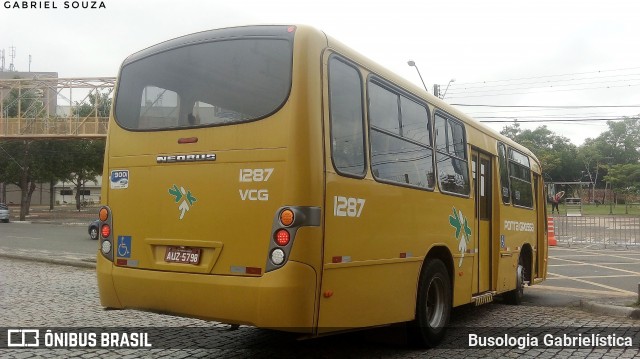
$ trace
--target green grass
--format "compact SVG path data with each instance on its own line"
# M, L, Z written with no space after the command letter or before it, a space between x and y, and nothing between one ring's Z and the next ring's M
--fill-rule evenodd
M621 215L640 216L640 204L629 205L626 209L625 204L612 205L606 204L597 206L594 204L582 204L582 214L585 215ZM563 215L567 213L565 204L562 203L559 205L560 215ZM551 204L547 204L547 213L551 215Z

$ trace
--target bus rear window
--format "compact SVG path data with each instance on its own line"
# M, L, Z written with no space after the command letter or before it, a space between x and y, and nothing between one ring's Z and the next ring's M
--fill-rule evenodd
M224 125L254 120L264 117L276 111L285 101L290 91L292 62L292 42L286 39L264 38L241 38L188 45L155 54L122 66L115 105L115 117L118 125L131 130L161 130L175 128Z

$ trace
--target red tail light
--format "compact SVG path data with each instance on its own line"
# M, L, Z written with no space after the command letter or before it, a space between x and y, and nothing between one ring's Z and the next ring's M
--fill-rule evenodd
M288 244L290 240L290 236L288 231L284 229L279 229L275 234L275 239L276 243L280 246L285 246Z
M103 238L107 238L111 234L111 230L109 225L105 224L101 227L101 233Z

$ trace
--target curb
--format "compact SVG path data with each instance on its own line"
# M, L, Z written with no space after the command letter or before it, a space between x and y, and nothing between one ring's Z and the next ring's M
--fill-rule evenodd
M89 226L87 225L91 222L65 222L58 220L30 220L20 221L16 220L11 222L11 223L22 224L51 224L58 225L79 226Z
M640 320L640 308L634 308L622 306L618 306L598 303L584 300L580 300L580 308L587 311L597 314L602 314L612 316L628 318L633 319Z
M36 256L31 256L15 254L0 253L0 257L5 258L21 260L40 262L59 265L63 265L81 268L90 269L95 269L96 265L95 261L85 260L80 259L76 260L51 258Z

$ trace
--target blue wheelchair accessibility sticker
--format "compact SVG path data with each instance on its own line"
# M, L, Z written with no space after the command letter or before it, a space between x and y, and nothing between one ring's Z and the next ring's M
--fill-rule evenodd
M117 251L118 257L125 258L130 258L131 254L131 241L132 237L130 236L118 236L117 247Z

